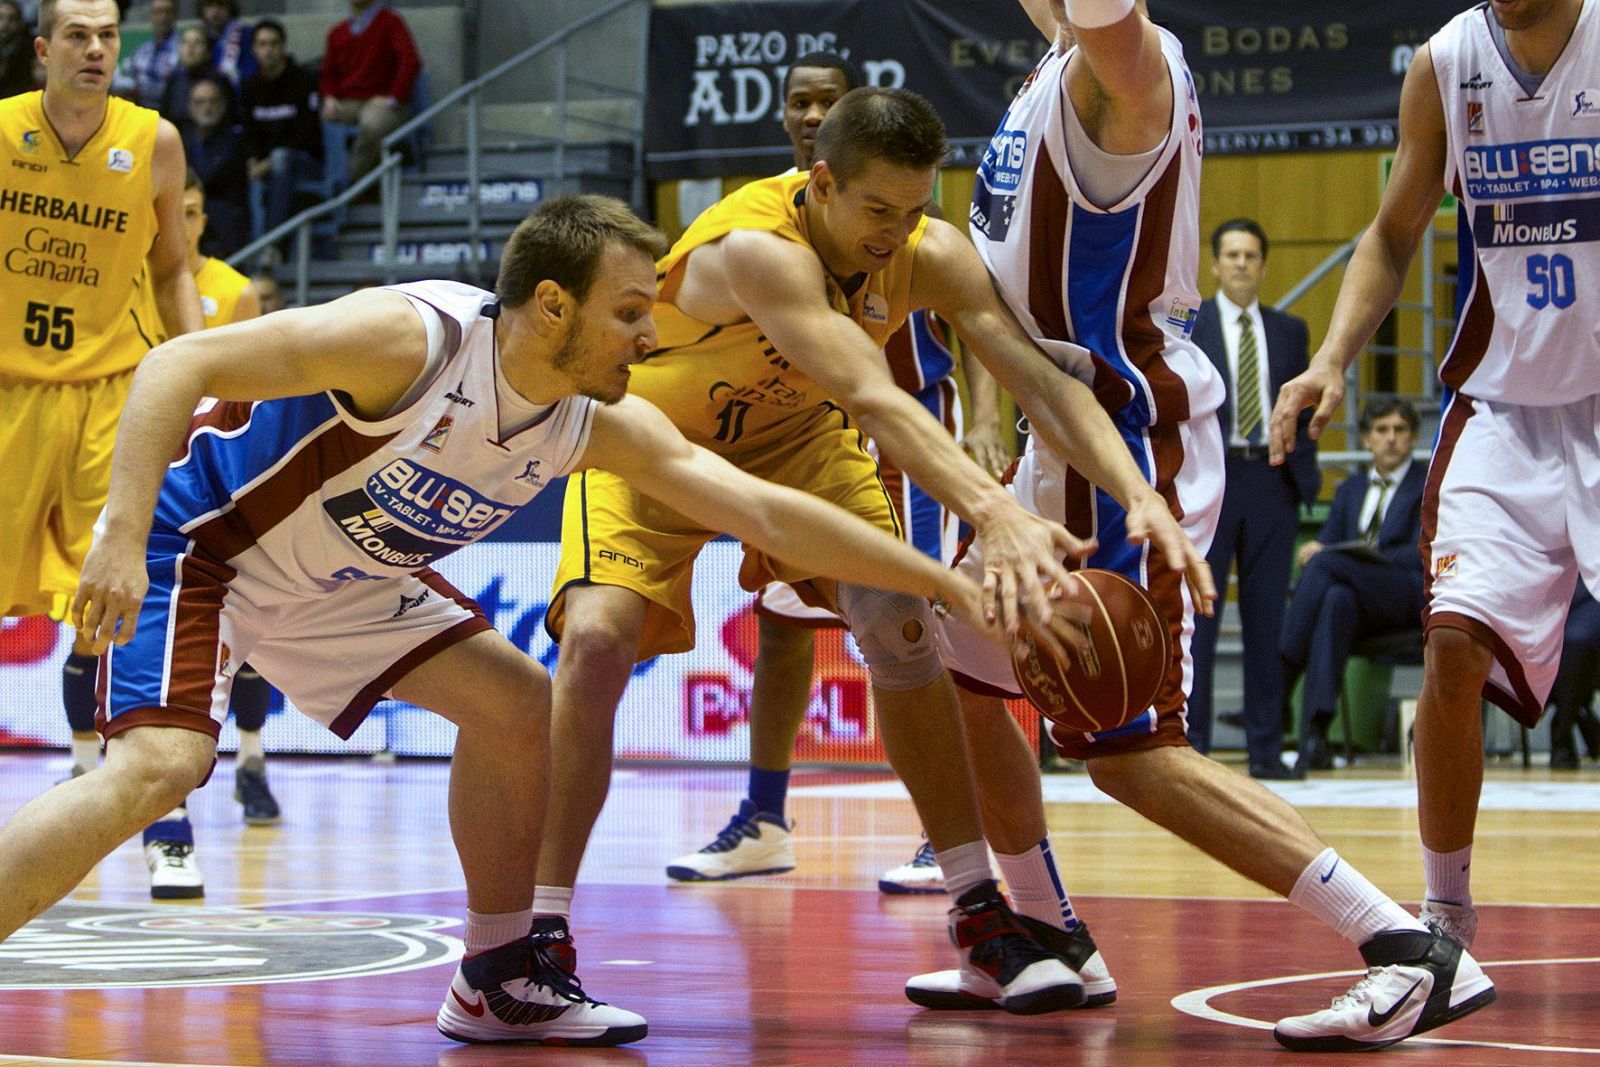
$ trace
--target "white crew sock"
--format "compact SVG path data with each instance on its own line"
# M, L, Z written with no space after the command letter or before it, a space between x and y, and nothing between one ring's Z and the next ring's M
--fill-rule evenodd
M574 888L566 887L537 885L532 910L533 915L541 917L558 917L570 921Z
M532 910L528 909L504 913L481 914L468 909L467 915L465 942L466 955L471 956L527 937L532 924Z
M948 894L952 901L957 900L968 891L984 882L993 880L993 874L989 866L987 845L984 840L980 839L945 850L935 852L935 857L944 874Z
M1011 897L1013 909L1019 913L1061 929L1069 930L1079 924L1056 867L1048 836L1037 845L1020 855L995 854Z
M1336 930L1340 935L1358 946L1380 933L1399 929L1427 932L1422 924L1384 894L1332 849L1328 847L1314 859L1300 876L1289 896L1289 900Z
M252 759L264 762L265 754L260 731L246 731L240 730L238 736L238 749L236 758L238 763L242 764Z
M1471 906L1470 880L1471 844L1463 848L1445 853L1434 852L1423 846L1423 852L1427 899L1462 906Z
M74 735L71 742L72 765L86 773L97 768L99 763L101 748L101 742L98 736L94 735L84 738Z

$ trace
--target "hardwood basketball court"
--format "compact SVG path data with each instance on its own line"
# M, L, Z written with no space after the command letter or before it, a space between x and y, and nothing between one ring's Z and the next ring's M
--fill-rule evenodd
M902 998L907 975L950 965L942 897L884 897L874 889L879 871L910 857L917 820L899 784L878 774L797 773L791 798L800 868L788 876L714 885L667 885L662 866L719 831L743 782L734 770L621 769L582 875L573 922L585 986L592 995L645 1014L652 1028L644 1042L611 1051L461 1046L438 1035L432 1021L457 958L465 898L445 824L445 763L275 760L270 774L286 816L281 828L244 828L231 795L231 765L225 762L191 807L208 892L204 904L152 904L137 842L119 848L65 904L0 947L0 1063L256 1065L568 1064L738 1065L1210 1064L1304 1062L1272 1042L1271 1021L1318 1006L1350 985L1360 958L1332 932L1095 793L1083 774L1046 778L1053 837L1078 911L1090 924L1121 990L1115 1006L1034 1018L925 1012ZM1600 913L1592 904L1600 875L1599 772L1560 776L1538 769L1491 771L1475 856L1474 886L1483 916L1476 954L1500 988L1497 1004L1435 1035L1381 1053L1403 1063L1542 1064L1600 1053ZM1414 902L1422 890L1409 781L1362 768L1280 787L1335 847L1401 900ZM0 756L0 802L10 811L64 773L59 754Z

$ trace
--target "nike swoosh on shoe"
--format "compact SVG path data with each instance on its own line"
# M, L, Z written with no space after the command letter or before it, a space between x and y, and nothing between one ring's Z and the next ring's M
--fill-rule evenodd
M460 996L453 988L450 992L457 1002L466 1012L474 1017L483 1017L487 1007L480 993L475 995L476 1003L470 1003Z
M1410 1000L1412 996L1425 979L1419 978L1410 989L1384 1012L1377 1012L1374 1006L1369 1006L1368 1017L1368 1022L1375 1030L1387 1024L1402 1007Z

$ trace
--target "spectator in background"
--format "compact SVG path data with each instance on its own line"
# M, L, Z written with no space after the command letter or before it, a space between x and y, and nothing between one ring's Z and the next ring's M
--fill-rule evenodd
M1576 726L1591 759L1600 758L1600 722L1590 705L1600 680L1600 606L1581 579L1577 585L1564 628L1563 647L1559 669L1550 695L1554 708L1551 722L1550 767L1555 770L1575 770L1580 766L1572 732Z
M405 122L421 60L406 22L381 0L350 0L351 15L328 32L321 70L322 119L327 122L359 125L359 132L351 154L349 179L353 182L379 164L382 139Z
M134 100L144 106L159 109L166 83L179 62L179 36L176 31L177 0L150 0L147 15L152 31L152 37L138 46L129 58L129 72L134 82Z
M318 119L319 95L317 84L287 51L285 29L277 20L261 19L254 28L252 46L258 72L245 83L242 92L242 113L250 181L265 183L266 229L271 230L292 214L294 188L299 181L319 175L322 163L322 137Z
M28 32L21 7L15 0L0 0L0 97L7 97L31 91L36 88L33 69L34 51L31 36Z
M1193 337L1221 373L1228 391L1219 417L1226 447L1224 495L1218 528L1208 555L1222 605L1226 600L1230 569L1237 562L1244 651L1244 725L1251 776L1275 780L1295 776L1282 763L1285 693L1278 651L1298 526L1298 505L1316 500L1322 482L1314 446L1304 430L1310 418L1302 418L1298 447L1283 468L1273 468L1268 459L1267 420L1280 385L1307 369L1308 331L1305 321L1259 304L1258 293L1266 272L1268 237L1254 220L1241 218L1224 222L1212 233L1212 271L1220 285L1216 297L1201 304ZM1189 706L1189 736L1196 750L1210 751L1214 663L1220 611L1214 616L1198 616L1192 646L1195 679Z
M207 254L224 257L244 246L249 235L247 158L243 132L229 118L229 86L221 76L214 74L196 79L190 91L189 120L183 129L184 150L188 163L204 186L210 238L206 246Z
M252 37L250 24L239 18L239 8L235 0L200 0L199 13L211 50L211 65L228 80L236 94L256 71L257 64L251 48Z
M1422 561L1417 548L1421 531L1421 505L1427 465L1411 460L1421 420L1415 407L1401 398L1370 401L1360 418L1361 446L1373 454L1372 470L1348 477L1336 491L1330 513L1317 538L1302 545L1298 555L1302 571L1283 625L1282 646L1285 688L1303 670L1305 680L1297 773L1330 768L1325 732L1334 715L1351 646L1364 638L1420 627L1424 601Z
M198 26L188 26L179 33L178 61L167 77L157 108L161 115L182 129L188 124L189 116L190 89L197 80L208 77L221 78L212 65L210 45L204 30ZM229 111L232 111L232 90L229 84Z

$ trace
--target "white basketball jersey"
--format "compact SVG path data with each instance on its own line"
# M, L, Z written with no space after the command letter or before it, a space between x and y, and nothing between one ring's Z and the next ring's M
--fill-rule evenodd
M1008 304L1029 333L1061 367L1091 387L1107 409L1133 425L1180 422L1216 411L1224 399L1224 384L1208 357L1190 339L1200 302L1196 280L1202 133L1196 93L1177 38L1159 30L1173 88L1174 107L1167 138L1149 172L1119 203L1103 209L1085 196L1069 159L1063 122L1076 121L1063 78L1073 50L1052 49L1040 62L1014 98L978 169L970 215L970 234Z
M584 453L597 403L578 395L558 401L535 425L501 439L496 384L495 300L493 294L468 285L436 281L391 286L410 301L427 325L430 352L445 354L442 367L414 401L385 418L369 422L355 416L330 393L251 403L206 401L196 413L183 454L170 467L156 507L157 523L190 537L205 554L286 591L324 589L330 583L410 574L493 531L551 480L570 472Z
M1562 54L1531 98L1515 77L1488 27L1493 15L1484 3L1454 18L1429 41L1447 128L1446 184L1462 202L1476 262L1469 291L1440 378L1445 384L1476 398L1532 406L1564 404L1600 392L1600 10L1600 0L1587 0Z

